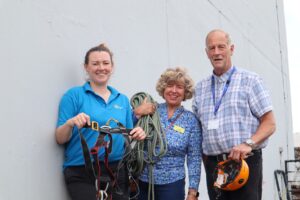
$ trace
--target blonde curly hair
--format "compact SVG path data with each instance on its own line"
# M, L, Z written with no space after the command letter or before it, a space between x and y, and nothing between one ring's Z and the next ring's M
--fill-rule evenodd
M194 93L194 81L187 75L187 71L185 68L179 67L175 67L177 68L169 68L162 74L161 75L156 85L156 90L159 94L160 96L164 98L163 94L168 84L179 83L183 83L184 85L184 97L183 101L187 100L192 98Z

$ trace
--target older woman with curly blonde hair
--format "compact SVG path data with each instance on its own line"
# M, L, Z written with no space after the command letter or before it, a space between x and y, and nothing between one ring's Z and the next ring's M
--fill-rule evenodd
M194 83L192 79L188 76L185 69L183 68L178 67L174 69L170 68L169 68L161 75L157 83L156 88L156 89L160 96L164 98L164 92L168 85L180 85L184 86L184 96L183 101L187 100L192 98L194 91Z
M159 113L162 126L166 134L168 150L164 157L155 163L153 172L154 186L154 200L161 200L168 199L177 200L181 200L185 199L185 167L184 169L185 158L187 158L187 163L189 182L189 190L186 199L191 200L197 199L199 194L198 189L200 178L201 166L202 138L201 127L195 115L191 112L187 110L182 106L182 102L193 97L194 89L194 82L187 74L185 69L179 67L175 68L169 68L161 75L156 85L156 89L160 96L165 99L165 103L158 104L157 109ZM139 200L146 200L148 196L148 189L149 181L148 176L149 170L147 164L139 180L140 191ZM154 111L152 109L152 104L144 102L134 110L135 116L140 116L149 114Z

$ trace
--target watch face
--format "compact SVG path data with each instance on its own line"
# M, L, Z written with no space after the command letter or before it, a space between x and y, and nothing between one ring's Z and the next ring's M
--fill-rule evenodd
M246 142L247 144L251 144L251 140L249 139L247 139Z
M254 145L254 141L253 143L252 139L247 139L246 142L246 144L250 145L248 146L253 146Z

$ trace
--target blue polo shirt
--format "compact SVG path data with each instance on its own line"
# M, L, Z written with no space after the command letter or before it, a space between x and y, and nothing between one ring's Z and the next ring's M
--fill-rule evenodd
M64 124L69 119L80 113L84 113L90 116L91 121L97 121L100 126L105 125L110 118L114 118L123 124L127 128L133 128L132 119L132 113L129 101L127 97L119 92L111 86L107 86L111 93L108 102L105 102L102 97L96 94L91 87L89 81L82 86L72 88L65 93L62 98L59 107L57 126L58 127ZM77 127L73 127L72 134L70 141L65 144L65 159L63 167L84 165L84 160L79 133ZM112 151L109 157L109 162L121 160L124 152L124 137L119 134L113 134L113 142ZM97 132L90 129L83 128L81 131L85 138L89 148L92 148L95 144L98 134ZM99 149L99 159L104 161L104 148ZM117 126L115 122L111 122L110 126L115 127Z

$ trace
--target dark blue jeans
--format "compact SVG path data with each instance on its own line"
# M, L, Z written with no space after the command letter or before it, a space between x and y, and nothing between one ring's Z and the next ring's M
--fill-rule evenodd
M261 200L262 196L262 151L257 151L259 152L255 152L253 156L249 156L245 161L246 161L249 167L249 178L246 184L241 188L235 191L226 191L216 190L213 185L215 180L213 175L218 161L212 157L203 155L203 162L205 167L206 175L207 188L210 200Z
M154 185L154 192L155 200L184 200L185 196L185 179L181 179L181 180L169 184L159 185ZM140 193L138 199L139 200L147 200L148 198L148 183L143 182L139 180L139 185Z

